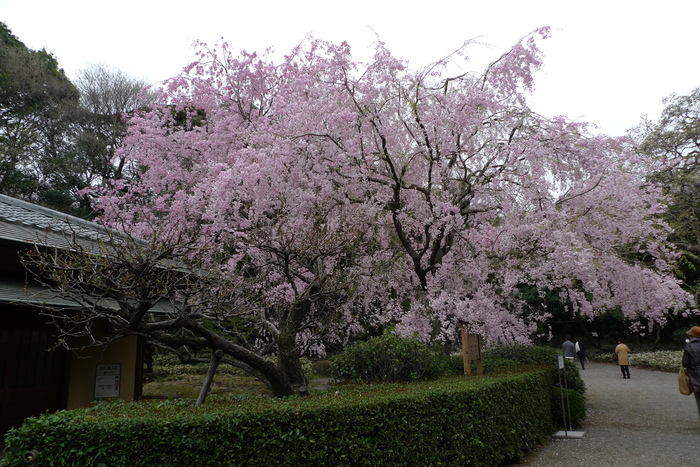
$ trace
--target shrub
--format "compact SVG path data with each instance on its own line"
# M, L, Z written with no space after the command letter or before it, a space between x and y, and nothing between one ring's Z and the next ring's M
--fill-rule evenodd
M662 350L645 352L634 349L630 356L630 365L637 367L670 372L677 372L681 364L683 352L682 350ZM611 356L613 352L611 350L592 353L591 360L612 363Z
M346 347L345 351L331 358L331 371L334 377L343 380L361 381L404 382L434 378L443 374L448 370L448 357L432 349L428 346L414 339L401 337L393 334L386 334L381 336L352 344Z
M671 343L671 347L676 350L683 350L685 346L685 341L688 336L686 335L687 329L683 328L677 330L673 333Z
M612 362L612 355L614 347L606 348L596 349L587 349L587 357L590 361L603 362Z
M586 386L580 374L579 368L573 361L565 360L565 365L562 377L566 377L566 387L576 391L582 395L584 395L586 391ZM554 379L554 385L558 387L559 385L559 377L558 372L555 372Z
M630 364L636 367L672 372L677 372L681 365L683 353L682 350L670 351L640 352L633 352L630 356Z
M146 381L163 381L176 380L186 375L206 375L209 368L209 363L204 363L200 362L194 363L182 363L175 355L168 353L161 353L154 355L153 360L152 371L145 374ZM228 364L222 362L217 369L217 375L225 374L235 376L242 376L246 374L243 370Z
M483 352L484 364L486 367L486 362L493 361L511 361L520 364L547 364L552 365L555 370L558 369L558 356L562 353L558 350L550 347L540 346L531 346L516 344L511 344L488 349ZM562 377L566 376L566 384L569 389L575 390L581 394L585 394L586 389L577 365L573 362L569 360L565 360L564 371ZM559 385L559 378L558 371L553 371L553 384L558 387Z
M586 418L586 407L584 397L577 391L570 389L568 391L568 401L571 418L571 424L573 428L577 428L581 426L582 421ZM570 428L564 424L564 419L562 409L562 396L566 402L567 393L565 389L553 386L551 390L551 397L552 419L553 423L558 427L564 429Z

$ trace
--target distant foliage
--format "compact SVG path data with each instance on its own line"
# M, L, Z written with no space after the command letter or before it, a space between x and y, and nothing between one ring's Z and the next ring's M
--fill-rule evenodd
M153 367L153 371L147 374L148 380L170 380L177 379L185 375L205 375L209 368L209 363L194 363L192 364L179 364L157 365ZM240 376L246 374L243 370L227 364L221 364L217 369L217 374L224 374Z
M675 244L683 255L675 265L675 272L695 296L697 304L700 281L700 257L698 253L700 245L700 218L697 213L700 208L700 166L698 162L698 153L700 149L700 87L696 87L687 95L672 94L663 100L665 107L656 122L644 118L642 123L630 133L637 141L637 150L644 156L658 164L658 169L648 175L649 180L661 188L667 197L668 209L662 216L672 229L668 239Z
M410 381L433 378L443 374L447 369L447 357L414 339L401 337L391 334L387 334L349 345L344 352L332 358L331 371L336 378L347 380L368 382L373 381L393 382Z

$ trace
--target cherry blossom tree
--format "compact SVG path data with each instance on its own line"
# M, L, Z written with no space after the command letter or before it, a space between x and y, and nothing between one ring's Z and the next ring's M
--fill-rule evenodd
M212 49L201 43L196 61L163 89L167 105L131 119L131 130L118 156L133 164L137 179L116 181L113 192L102 197L103 223L123 227L136 237L156 224L199 242L190 256L225 279L218 287L236 291L237 300L218 316L218 330L247 329L228 342L252 352L276 357L276 376L291 383L277 394L305 391L306 382L298 358L305 353L322 353L327 342L342 341L368 327L397 323L397 331L427 341L455 342L462 326L485 336L487 342L528 342L537 322L547 317L547 310L525 310L519 291L524 285L557 292L572 312L587 318L617 308L635 325L663 324L669 314L688 312L688 297L669 273L675 254L666 241L668 227L657 217L663 208L659 191L644 183L645 161L636 159L624 140L593 135L589 126L562 118L544 118L528 108L527 93L533 88L533 74L543 63L536 41L550 36L546 27L522 39L481 73L452 73L465 53L464 49L424 69L411 70L379 43L369 64L353 61L349 46L311 39L275 62L271 54L237 53L224 42ZM218 340L223 331L208 345L228 353Z

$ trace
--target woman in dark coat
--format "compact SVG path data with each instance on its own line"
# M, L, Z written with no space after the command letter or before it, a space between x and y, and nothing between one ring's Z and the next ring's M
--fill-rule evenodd
M682 362L684 367L688 368L688 371L690 379L690 385L696 401L699 417L700 415L700 326L694 326L686 333L689 337L689 342L686 344Z

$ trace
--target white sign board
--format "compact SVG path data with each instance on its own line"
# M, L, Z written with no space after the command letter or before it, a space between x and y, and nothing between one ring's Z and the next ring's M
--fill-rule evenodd
M96 369L95 392L94 398L110 398L119 397L121 364L98 364Z
M564 358L562 355L558 355L558 368L560 369L564 369Z

